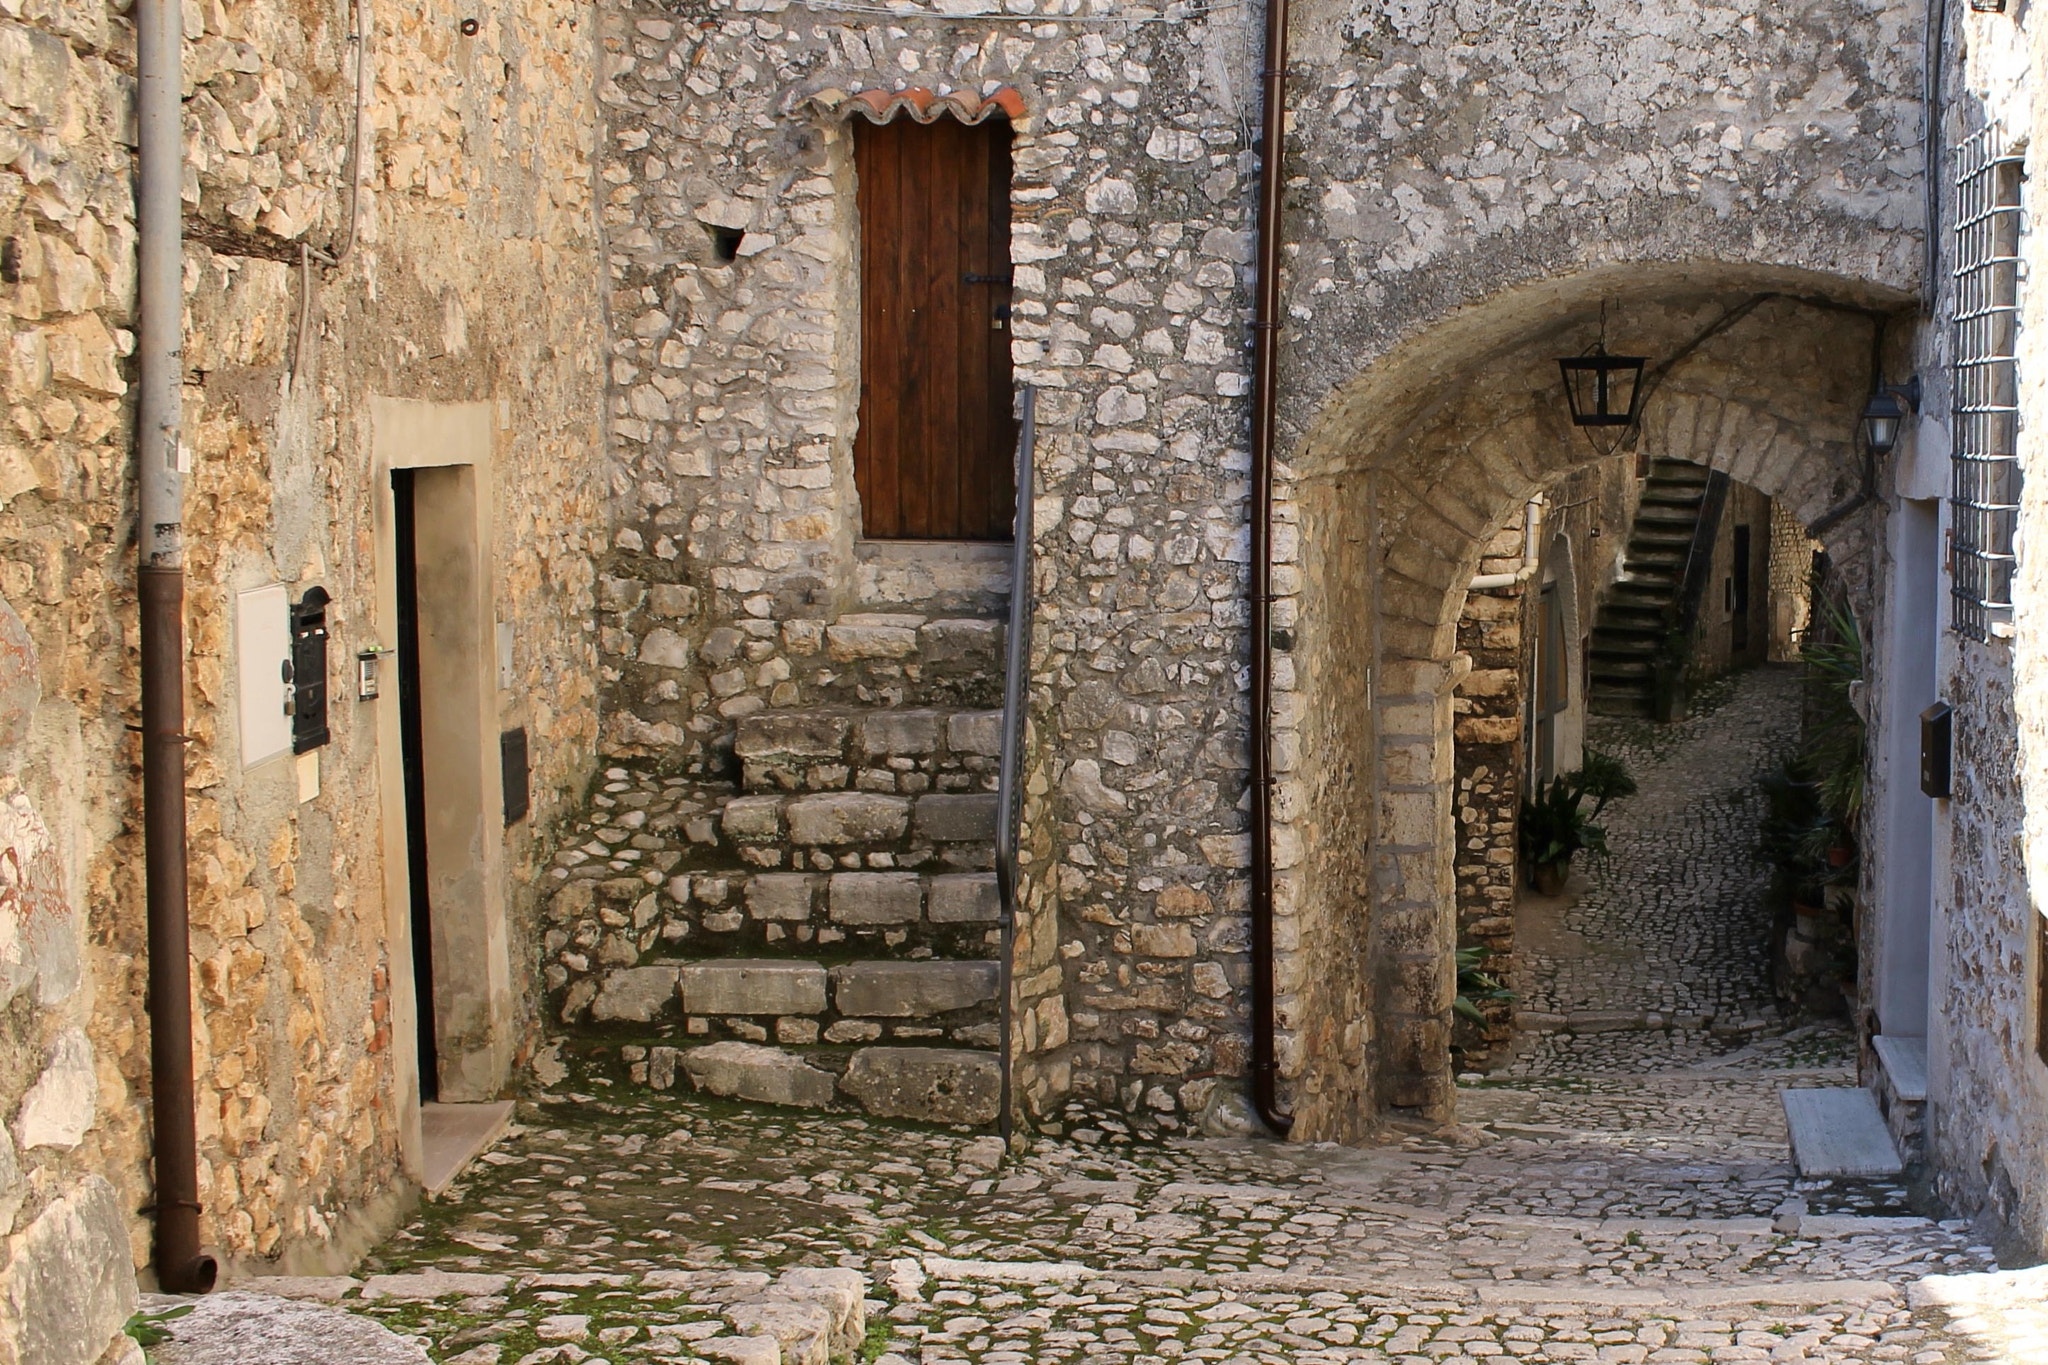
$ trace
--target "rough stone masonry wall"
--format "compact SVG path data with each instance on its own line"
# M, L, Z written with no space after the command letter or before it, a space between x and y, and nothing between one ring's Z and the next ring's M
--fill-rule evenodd
M1977 643L1943 629L1939 695L1954 708L1954 799L1947 803L1947 857L1937 842L1935 911L1944 947L1931 976L1938 1004L1930 1032L1929 1152L1940 1191L1960 1207L1984 1214L2021 1260L2048 1255L2048 1068L2035 1051L2040 975L2047 971L2038 923L2048 905L2041 850L2048 847L2048 712L2043 712L2048 662L2041 609L2048 559L2029 551L2048 524L2048 451L2042 447L2040 417L2048 408L2048 295L2030 282L2022 283L2018 358L2022 484L2014 639ZM2048 86L2048 42L2036 14L1957 13L1949 47L1956 63L1944 86L1958 93L1942 124L1949 143L1989 122L2001 126L2006 146L2042 147L2048 124L2040 95ZM1948 339L1942 326L1922 334L1917 368L1930 384L1923 412L1948 413ZM2029 155L2023 202L2028 225L2043 222L2037 149ZM2044 238L2030 225L2021 249L2038 280Z
M812 700L836 665L825 631L858 585L850 456L857 380L857 243L846 98L864 90L1018 94L1013 248L1018 379L1041 385L1040 608L1033 666L1070 1026L1063 1055L1076 1095L1168 1127L1184 1125L1245 1060L1242 605L1246 267L1255 45L1249 10L1095 12L1019 0L998 16L902 8L886 18L776 0L622 7L607 27L607 218L612 230L613 404L621 464L605 637L610 745L622 755L713 765L737 714ZM1359 433L1398 430L1497 336L1409 371L1431 380L1389 395L1352 382L1362 364L1502 286L1636 259L1788 267L1895 285L1913 278L1912 173L1913 16L1810 4L1765 18L1701 5L1601 16L1551 4L1298 9L1288 199L1288 431L1298 438L1333 391L1345 394L1310 445L1318 469ZM1298 769L1278 793L1284 1071L1314 1103L1303 1136L1359 1133L1377 1103L1438 1104L1423 1067L1449 996L1426 1002L1449 947L1409 925L1384 944L1377 908L1393 893L1434 916L1452 895L1429 850L1450 840L1433 756L1401 775L1354 747L1371 729L1344 704L1370 691L1430 755L1456 669L1399 645L1375 679L1357 617L1332 629L1319 610L1340 601L1404 614L1365 557L1303 614L1294 469L1280 469L1276 753ZM1349 543L1369 487L1311 497L1322 535ZM1412 1019L1391 1056L1361 1011L1401 980ZM1323 832L1398 834L1370 874ZM1378 1098L1366 1093L1375 1066L1424 1078ZM710 227L745 231L737 261L713 260ZM1298 669L1290 645L1314 639L1343 653ZM1403 502L1380 545L1414 536ZM1415 790L1368 798L1376 773ZM1589 282L1567 311L1587 312L1599 293Z
M1526 730L1539 641L1537 599L1546 571L1557 571L1561 612L1568 594L1575 602L1564 623L1590 629L1600 595L1613 571L1612 557L1625 545L1637 491L1632 453L1581 468L1545 490L1538 549L1544 565L1522 584L1469 591L1458 625L1457 650L1473 662L1453 696L1457 833L1454 869L1457 884L1458 946L1488 948L1487 970L1512 984L1515 973L1515 906L1519 890L1519 818L1534 737ZM1482 1004L1489 1023L1483 1027L1463 1019L1456 1025L1461 1067L1476 1065L1511 1033L1512 1002ZM1521 517L1514 517L1486 545L1479 572L1488 574L1520 571L1525 539ZM1567 676L1569 705L1559 724L1586 705L1579 676ZM1559 666L1571 673L1580 657L1579 641L1569 641Z
M959 17L907 8L885 21L772 1L736 9L710 2L623 10L606 31L614 307L620 323L612 376L622 473L605 657L616 683L608 739L620 751L711 762L737 714L830 696L834 643L825 632L858 589L850 451L858 381L856 243L847 93L879 87L986 96L1013 86L1024 111L1014 122L1014 349L1019 381L1040 385L1037 512L1040 602L1033 655L1036 783L1028 841L1044 873L1019 985L1043 1002L1020 1026L1045 1068L1024 1090L1039 1119L1058 1122L1062 1091L1175 1128L1243 1068L1242 779L1241 646L1243 342L1241 273L1247 257L1244 15L1231 10L1177 24L1094 22L1014 4L1008 17ZM745 229L737 262L713 262L707 224ZM917 695L909 679L874 700Z
M1346 540L1372 533L1378 657L1300 663L1352 695L1371 666L1381 706L1413 720L1382 728L1377 838L1367 875L1317 866L1298 897L1304 915L1356 917L1353 886L1368 885L1382 1003L1375 1102L1447 1113L1450 1095L1440 1056L1449 992L1445 876L1456 811L1432 756L1450 727L1433 723L1453 682L1454 585L1477 562L1480 540L1553 470L1571 432L1543 415L1556 407L1554 358L1590 343L1606 296L1651 353L1672 353L1692 328L1652 338L1642 315L1675 294L1734 301L1773 278L1846 293L1910 289L1917 277L1915 169L1918 13L1897 5L1855 10L1810 3L1765 14L1710 5L1599 11L1543 3L1434 6L1309 4L1296 10L1288 231L1291 247L1284 417L1303 479L1351 481L1368 493L1326 534ZM1306 543L1304 619L1318 619L1335 606L1328 541ZM1339 1109L1314 1102L1298 1131L1333 1137L1356 1131ZM1351 759L1314 748L1296 779L1304 796L1325 783L1321 765ZM1317 636L1355 652L1357 625ZM1826 496L1815 471L1800 475L1815 502ZM1327 930L1303 924L1299 941L1322 940ZM1305 1055L1305 1077L1333 1063Z
M594 31L587 8L564 0L496 6L468 38L452 5L376 9L357 239L343 266L299 274L300 243L336 254L348 238L346 177L354 94L349 5L187 4L186 382L190 851L203 1238L229 1260L314 1266L343 1258L399 1195L402 1102L412 1083L393 1066L391 977L372 708L354 702L352 654L375 641L370 396L497 401L495 555L497 618L513 626L515 689L501 697L507 723L530 728L535 766L533 819L509 835L513 903L524 907L537 837L583 780L595 738L593 558L603 545L601 318L592 191ZM25 1227L65 1196L50 1171L99 1171L139 1264L146 1257L150 1184L144 936L137 746L124 728L137 707L130 415L135 233L130 193L133 38L120 6L69 0L0 9L0 309L8 317L0 459L0 592L24 620L42 682L12 800L33 804L49 842L38 871L82 917L81 986L41 1013L18 993L0 1039L0 1094L13 1098L47 1058L64 1063L67 1086L84 1086L91 1127L0 1171L0 1207ZM330 591L332 744L320 751L320 794L303 803L289 759L244 771L237 737L233 593L272 581ZM63 1262L19 1231L0 1253L28 1275Z

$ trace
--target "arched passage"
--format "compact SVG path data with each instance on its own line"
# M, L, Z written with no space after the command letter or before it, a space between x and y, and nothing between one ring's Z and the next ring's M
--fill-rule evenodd
M1470 662L1457 653L1456 628L1482 547L1535 494L1598 457L1566 416L1554 361L1591 343L1605 298L1609 348L1651 357L1653 384L1638 439L1647 456L1706 464L1773 497L1825 544L1854 597L1866 597L1882 504L1864 496L1872 478L1853 436L1899 297L1831 278L1677 270L1594 273L1521 289L1455 315L1388 354L1331 400L1299 445L1287 514L1298 523L1300 548L1290 655L1293 689L1278 716L1276 861L1285 870L1278 900L1281 1068L1292 1083L1300 1137L1355 1140L1395 1113L1444 1120L1453 1107L1449 1054L1455 924L1452 693Z

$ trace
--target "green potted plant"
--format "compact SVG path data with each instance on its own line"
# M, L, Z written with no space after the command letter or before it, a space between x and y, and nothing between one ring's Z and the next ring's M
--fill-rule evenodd
M1689 711L1692 640L1689 631L1673 627L1661 638L1652 661L1653 691L1653 719L1661 725L1686 719Z
M1469 946L1456 949L1457 993L1454 1002L1454 1012L1482 1027L1489 1022L1480 1004L1490 1002L1512 1002L1518 998L1497 976L1485 969L1485 961L1493 955L1493 950L1482 946Z
M1597 820L1611 801L1634 794L1637 785L1618 758L1588 750L1580 770L1560 775L1523 802L1518 830L1520 849L1533 888L1543 895L1558 895L1568 877L1573 856L1582 849L1598 855L1607 853L1606 832Z

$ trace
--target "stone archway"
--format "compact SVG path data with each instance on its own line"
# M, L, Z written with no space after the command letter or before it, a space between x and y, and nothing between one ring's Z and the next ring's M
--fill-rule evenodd
M1616 289L1602 274L1530 287L1460 313L1380 360L1332 400L1301 442L1283 515L1300 528L1291 623L1276 747L1280 1058L1303 1138L1357 1140L1394 1115L1446 1120L1454 1107L1449 1055L1455 921L1452 692L1470 662L1457 653L1456 627L1481 548L1534 494L1597 457L1569 422L1557 389L1556 356L1580 352L1593 338L1604 292L1610 348L1651 356L1654 383L1638 437L1648 455L1705 463L1776 498L1827 546L1856 597L1866 599L1883 504L1864 495L1872 477L1852 438L1898 296L1834 279L1694 275L1675 268Z

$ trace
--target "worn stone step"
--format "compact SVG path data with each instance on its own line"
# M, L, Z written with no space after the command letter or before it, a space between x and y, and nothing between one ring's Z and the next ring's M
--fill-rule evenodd
M796 1045L774 1046L732 1039L695 1045L663 1043L585 1046L590 1065L619 1067L626 1079L662 1091L683 1087L719 1097L783 1107L863 1113L873 1116L954 1125L982 1125L995 1121L1000 1101L1000 1062L992 1049L941 1046L872 1045L852 1048Z
M929 793L910 797L874 792L828 792L792 797L751 794L726 803L720 817L724 837L741 850L786 849L894 850L917 846L992 843L995 836L995 793ZM747 860L763 866L783 866L784 859L751 857Z
M1648 717L1654 715L1654 702L1647 689L1639 691L1596 686L1588 692L1588 707L1594 714L1619 717Z
M1001 749L1001 711L951 708L880 709L835 707L757 712L738 720L734 746L743 790L750 793L826 791L840 789L889 794L993 791Z
M845 957L975 960L992 957L999 943L997 885L991 872L850 871L829 873L760 872L726 867L707 871L680 871L653 885L635 876L567 882L548 899L543 937L546 987L571 1016L612 972L682 958L809 958L825 952Z
M904 612L874 611L845 614L822 624L817 668L803 675L801 693L806 702L834 705L913 706L950 705L981 709L1001 703L1005 624L994 617L932 617Z
M733 1040L751 1042L862 1044L883 1040L916 1045L993 1046L997 1040L995 1013L1000 973L995 961L867 960L830 964L816 960L765 958L656 961L613 968L584 979L564 995L558 1017L566 1024L629 1030L662 1039Z

